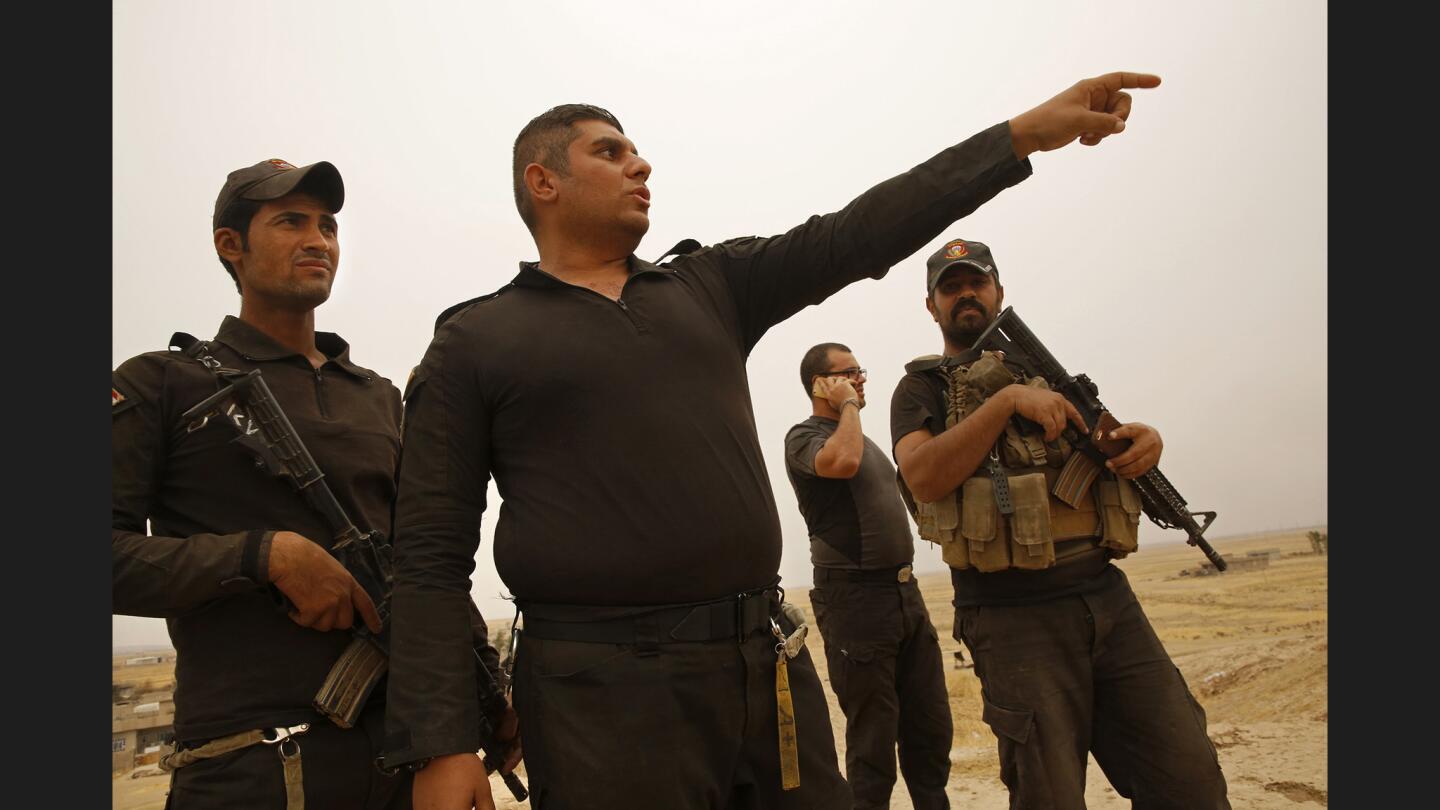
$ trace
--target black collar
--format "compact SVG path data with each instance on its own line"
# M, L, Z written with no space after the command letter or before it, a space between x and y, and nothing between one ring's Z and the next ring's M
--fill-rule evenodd
M302 354L280 344L264 332L234 316L226 315L213 341L225 345L250 360L267 361L297 357L309 364L309 359ZM333 364L351 375L367 380L373 379L376 374L352 363L349 358L349 344L335 333L316 331L315 336L316 347L327 357L327 365Z
M541 269L538 261L520 261L518 274L511 282L514 286L542 289L552 289L577 286L561 280ZM652 273L671 274L675 272L672 268L656 265L637 258L632 253L627 259L629 275L634 276L643 273Z

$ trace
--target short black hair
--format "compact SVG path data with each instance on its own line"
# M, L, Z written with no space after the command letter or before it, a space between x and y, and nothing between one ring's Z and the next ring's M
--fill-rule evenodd
M531 163L537 163L564 176L568 174L568 147L578 135L574 127L576 123L588 120L600 120L613 126L623 134L623 127L615 116L604 108L587 104L564 104L552 108L532 119L517 135L512 152L512 181L517 210L529 230L533 233L535 226L534 209L524 182L524 168Z
M828 373L830 363L828 355L833 350L849 353L853 353L849 347L835 342L828 342L815 345L808 350L803 357L800 366L801 381L807 397L811 396L813 377Z
M262 202L243 198L238 198L223 210L216 229L229 228L236 230L240 234L242 250L249 250L248 230L255 215L260 209ZM218 258L235 283L238 292L242 291L234 267L223 257Z

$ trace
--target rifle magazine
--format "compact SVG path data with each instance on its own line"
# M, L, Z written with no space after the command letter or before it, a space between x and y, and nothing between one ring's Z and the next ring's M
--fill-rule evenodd
M370 694L388 668L388 657L370 638L356 636L350 643L333 666L312 701L313 707L341 728L353 727Z

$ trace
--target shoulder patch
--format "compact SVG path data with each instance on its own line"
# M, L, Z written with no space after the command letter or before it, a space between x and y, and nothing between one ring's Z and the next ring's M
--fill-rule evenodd
M454 305L446 309L437 317L434 328L436 332L451 318L470 306L474 304L490 300L499 296L514 286L512 282L491 293L467 300Z
M427 376L423 374L421 365L415 365L408 375L402 395L402 402L408 403L412 394L418 386L426 380Z
M121 381L118 375L112 374L112 415L117 415L141 403L141 398L134 392L133 388Z

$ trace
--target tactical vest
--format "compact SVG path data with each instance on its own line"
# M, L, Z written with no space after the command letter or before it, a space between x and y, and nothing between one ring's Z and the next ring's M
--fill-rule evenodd
M941 546L943 560L952 568L992 572L1011 568L1037 570L1051 567L1097 546L1106 549L1112 557L1123 557L1136 550L1141 503L1135 487L1074 449L1063 436L1046 443L1040 430L1022 428L1019 420L1011 419L977 472L949 495L933 502L916 502L901 478L900 489L923 538ZM923 370L941 373L946 379L946 428L953 427L1005 386L1016 383L1049 390L1046 380L1010 370L994 352L985 352L969 365L947 365L936 355L917 358L905 367L908 372ZM1003 475L1005 484L997 494L995 475ZM1062 544L1058 560L1056 543Z

